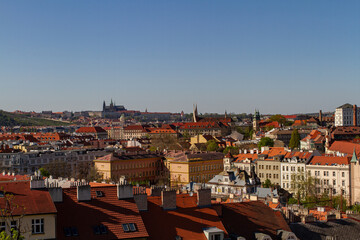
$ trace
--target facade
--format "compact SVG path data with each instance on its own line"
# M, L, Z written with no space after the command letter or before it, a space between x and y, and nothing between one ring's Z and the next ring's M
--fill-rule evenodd
M4 196L0 198L0 205L1 209L5 209L7 199L10 203L9 208L12 213L7 216L0 219L0 231L5 231L9 234L11 228L18 228L22 236L29 240L42 239L56 239L56 235L55 235L57 211L49 193L49 192L38 189L34 186L37 180L27 181L0 182L1 192ZM11 197L7 196L11 193ZM38 187L44 187L43 185Z
M290 152L285 155L285 156L281 161L280 168L281 166L281 184L280 186L284 189L292 193L295 188L294 186L295 178L305 178L306 176L306 163L310 160L313 155L313 153L309 152Z
M348 157L324 156L314 156L306 167L306 171L313 177L315 178L316 189L315 192L319 195L324 193L330 195L342 195L345 199L350 199L350 161Z
M102 157L94 160L94 164L102 178L105 179L117 181L120 177L124 176L131 181L141 182L142 181L149 181L152 183L156 180L160 179L163 173L162 160L161 155L144 153L145 154L122 154L112 153Z
M256 160L257 168L257 174L260 179L261 183L263 183L268 179L270 180L272 184L279 185L281 184L281 177L280 179L281 173L281 164L280 159L281 161L281 156L275 156L277 157L262 159L258 159Z
M359 109L356 105L352 105L347 103L335 109L335 127L342 126L360 126L360 107Z
M211 179L217 174L223 171L223 160L224 154L217 152L201 152L195 153L189 152L182 151L178 152L170 152L165 156L166 160L166 165L168 169L170 176L170 180L171 186L187 185L191 182L204 183L208 182Z
M124 138L128 140L131 139L135 139L142 138L146 137L149 133L146 128L146 126L138 125L130 125L126 127L124 127Z
M0 169L3 171L18 174L30 174L34 172L40 168L49 164L61 164L65 166L64 171L64 177L71 173L76 175L77 167L80 164L84 163L92 165L92 161L97 157L104 156L107 152L104 150L98 149L100 150L94 149L95 150L88 149L90 150L69 150L63 151L31 152L25 153L21 152L15 153L0 153Z
M300 141L300 149L309 151L310 150L315 150L324 151L325 137L321 132L317 130L312 130L309 135L304 138Z

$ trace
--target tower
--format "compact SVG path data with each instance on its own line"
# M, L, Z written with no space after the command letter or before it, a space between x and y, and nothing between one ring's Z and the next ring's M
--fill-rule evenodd
M106 105L105 101L103 101L103 111L105 111Z
M198 120L198 116L197 105L196 103L193 107L193 122L197 122Z
M323 120L322 110L320 110L319 113L319 122L320 126L324 125L322 124Z
M253 120L253 128L255 132L260 130L259 125L260 118L260 114L258 110L255 109L255 112Z
M357 126L357 105L353 105L353 126Z
M356 155L356 151L354 147L354 150L353 155L350 162L350 204L353 205L357 202L360 202L360 165L359 160Z

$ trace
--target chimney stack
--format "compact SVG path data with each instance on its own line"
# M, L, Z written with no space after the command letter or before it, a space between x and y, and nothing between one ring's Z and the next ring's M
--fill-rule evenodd
M62 202L63 200L63 192L61 187L52 187L54 188L49 188L48 190L51 197L54 203Z
M137 206L139 211L146 211L148 210L148 206L147 197L146 189L145 187L141 187L139 188L135 188L134 191L134 200Z
M163 210L175 210L176 208L176 191L174 190L167 190L169 191L164 190L161 192L161 196L162 206Z
M77 200L80 201L90 201L91 199L91 189L90 185L78 185L77 188Z
M211 206L211 189L209 188L205 188L203 189L199 189L197 192L197 201L198 207L207 207Z
M353 126L357 126L357 105L353 105Z
M319 113L319 122L322 127L323 118L322 114L322 110L320 110Z
M133 198L133 186L131 184L123 183L124 184L121 183L117 184L117 196L119 200L122 199L126 199Z
M31 176L30 185L30 189L40 189L45 188L45 182L42 178L41 176Z

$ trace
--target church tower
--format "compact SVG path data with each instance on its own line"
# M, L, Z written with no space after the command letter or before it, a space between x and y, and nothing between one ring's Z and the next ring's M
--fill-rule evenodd
M260 115L259 111L255 109L255 113L253 119L253 129L255 132L260 130L259 124L260 120Z
M103 101L103 111L105 111L106 105L105 101Z

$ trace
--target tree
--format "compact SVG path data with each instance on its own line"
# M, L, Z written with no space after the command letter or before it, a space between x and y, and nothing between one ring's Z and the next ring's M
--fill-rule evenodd
M44 168L40 168L39 170L42 176L47 177L51 176L50 175L50 173Z
M7 193L5 190L1 189L1 191L3 195L4 207L0 209L0 214L1 220L3 220L6 224L8 229L10 227L9 224L12 221L17 221L17 229L15 228L11 228L10 233L11 234L9 234L4 231L3 230L0 234L0 239L11 240L23 240L24 238L21 231L23 231L23 233L27 232L25 228L22 228L22 220L24 217L25 207L19 205L15 203L15 197L12 193ZM18 214L15 219L14 211L15 212L19 210L17 209L22 209L22 213L19 217Z
M289 142L289 147L292 149L299 148L300 146L300 135L297 129L294 129L291 135L290 144Z
M306 172L299 172L291 175L291 189L295 196L294 197L300 201L306 201L307 199L316 197L315 189L315 178L314 178Z
M268 137L265 137L261 138L261 139L258 144L258 148L261 149L261 147L266 146L273 147L274 145L274 140Z
M275 121L279 123L280 124L284 125L286 122L287 121L285 117L280 114L277 114L270 117L270 119L271 121Z
M95 166L91 166L93 167L90 167L88 174L86 178L86 180L90 182L91 181L95 181L100 182L102 181L102 177L99 173L96 167Z
M230 146L226 147L223 151L224 154L227 154L230 150L230 152L232 155L236 155L239 154L239 148L237 147Z
M209 140L207 143L207 151L216 151L220 148L219 147L215 140Z
M265 188L269 188L273 186L273 185L269 179L266 179L264 183L263 184L264 189Z

